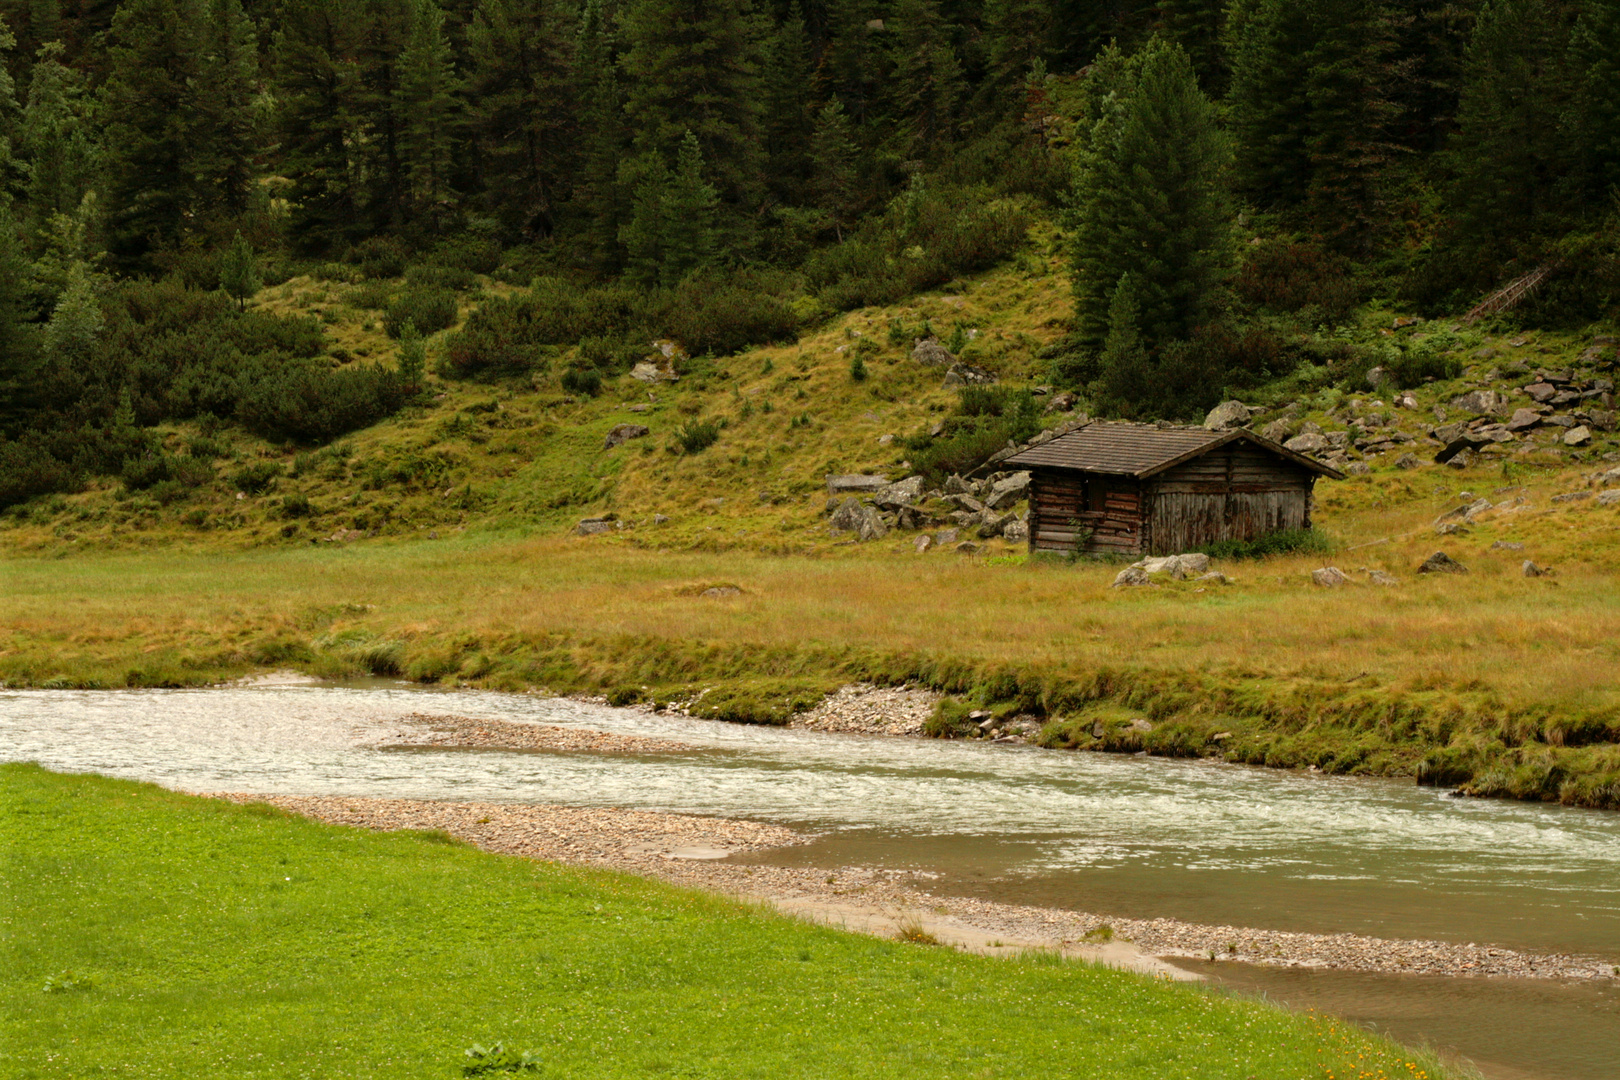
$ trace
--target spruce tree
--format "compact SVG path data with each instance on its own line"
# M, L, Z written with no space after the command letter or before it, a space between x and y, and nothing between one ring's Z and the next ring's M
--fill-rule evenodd
M19 179L16 156L17 137L21 118L12 77L9 70L10 53L17 43L3 16L0 16L0 208L7 206L13 197L13 190Z
M1552 0L1487 0L1480 10L1466 59L1466 80L1459 105L1459 129L1449 151L1455 174L1449 198L1454 224L1453 241L1469 266L1483 275L1517 255L1539 260L1542 243L1566 220L1560 198L1578 157L1564 123L1572 92L1568 62L1568 30Z
M408 393L419 391L423 384L426 366L426 352L425 341L413 322L408 320L401 329L396 357L396 370L401 383Z
M647 154L641 161L642 174L634 184L635 200L631 216L621 233L627 254L627 270L632 279L645 286L673 287L693 271L714 265L718 254L716 218L719 207L718 191L705 180L705 164L695 135L687 132L678 152L676 169L666 169L657 155Z
M878 120L888 63L885 44L887 33L886 7L877 0L828 0L826 11L826 38L820 54L816 82L817 95L827 100L835 97L842 102L854 130L858 131Z
M200 212L227 220L239 219L250 207L259 170L258 156L261 150L261 84L257 34L239 0L208 0L206 24L199 28L199 54L195 98L193 168L201 179Z
M767 155L767 173L771 190L779 201L794 204L802 200L804 185L809 173L810 144L814 128L814 112L812 104L812 80L811 45L797 0L793 0L788 15L767 44L761 75L761 92L764 105L762 123Z
M822 107L817 116L811 144L812 171L811 192L814 205L829 214L841 241L843 229L852 224L858 209L857 148L852 135L849 120L839 99L834 98Z
M64 47L59 41L42 46L32 71L28 95L19 131L19 144L26 164L27 180L25 199L26 230L33 238L42 237L54 215L73 214L94 182L97 150L92 137L91 105L79 74L59 61Z
M1139 329L1140 311L1130 274L1122 274L1109 294L1107 309L1107 330L1098 364L1098 377L1092 389L1097 406L1111 413L1128 417L1135 415L1150 395L1151 362Z
M569 8L556 0L481 0L467 31L469 72L466 89L468 127L477 153L479 179L487 202L510 235L530 237L550 236L557 225L558 204L566 195L572 172L573 126L576 119L576 83L569 75L575 37Z
M434 231L444 227L453 210L452 177L458 86L450 45L445 32L445 17L435 0L408 0L408 33L397 63L397 81L393 92L399 160L406 186L405 206L414 220Z
M1071 254L1076 303L1076 329L1081 339L1096 348L1106 340L1110 300L1122 276L1129 275L1139 313L1139 328L1146 347L1186 337L1215 314L1217 296L1230 262L1232 213L1223 181L1231 151L1217 125L1215 108L1199 89L1187 54L1177 45L1155 38L1130 65L1121 65L1105 108L1078 155L1074 177Z
M571 215L584 246L583 263L603 273L613 273L622 267L624 254L620 236L630 219L630 189L620 183L620 167L627 161L630 136L624 115L622 90L617 75L618 52L611 19L606 14L602 0L586 0L581 14L575 52L576 91L580 101L577 165L570 203Z
M619 65L625 77L625 112L638 154L657 154L667 163L673 163L688 132L696 139L721 202L721 227L728 249L746 245L750 226L764 190L764 155L760 126L759 65L764 26L748 0L634 0L619 16L626 49Z
M281 174L291 179L292 242L307 251L321 251L349 238L362 224L360 217L364 200L362 159L358 148L364 141L359 73L355 59L366 26L360 0L289 0L280 8L273 48Z
M238 232L229 248L225 252L221 262L220 279L221 288L231 297L238 300L239 309L245 309L245 301L257 293L262 286L256 255L251 244Z
M1026 111L1026 83L1035 64L1043 64L1048 53L1052 27L1052 8L1050 0L986 0L983 17L986 58L984 75L977 92L976 106L986 123L1022 119Z
M109 34L109 74L101 99L108 180L109 248L116 261L127 267L139 264L154 247L177 246L201 207L206 176L199 168L200 131L197 92L201 54L197 36L208 23L198 0L129 0L116 13Z
M1573 32L1571 53L1575 86L1571 136L1577 141L1581 160L1579 191L1587 205L1596 209L1610 191L1620 191L1620 0L1586 0Z
M889 83L892 116L899 122L900 136L895 141L895 149L908 156L929 155L954 140L957 132L957 109L964 90L962 70L936 0L899 0L893 16L892 74Z
M19 227L10 208L0 198L0 434L18 427L27 417L34 404L33 384L36 344L31 319L28 286L29 269L23 253Z
M47 356L57 364L70 368L85 364L92 356L105 322L104 316L94 291L92 272L84 263L76 263L70 271L67 286L44 329L43 344Z
M1221 41L1226 5L1222 0L1157 0L1156 13L1160 34L1181 45L1188 54L1203 90L1213 98L1224 94L1226 83L1226 66Z

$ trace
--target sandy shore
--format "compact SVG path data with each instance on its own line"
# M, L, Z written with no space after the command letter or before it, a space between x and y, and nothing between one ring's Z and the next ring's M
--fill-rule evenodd
M788 913L881 936L893 936L902 928L919 929L946 944L994 955L1036 948L1054 949L1126 968L1178 978L1195 978L1160 959L1182 957L1371 972L1531 978L1597 979L1617 977L1611 964L1598 958L1528 953L1471 944L1391 940L1346 934L1322 935L1196 924L1167 919L1142 920L933 895L906 881L908 875L862 867L790 868L738 865L724 861L730 855L793 845L811 838L785 828L756 822L631 810L409 800L342 796L314 797L213 793L232 800L264 802L326 822L375 829L440 829L491 852L614 869L769 904ZM563 728L579 737L602 734Z

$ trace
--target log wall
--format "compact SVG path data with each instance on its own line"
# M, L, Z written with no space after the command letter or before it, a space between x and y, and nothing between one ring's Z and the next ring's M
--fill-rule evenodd
M1031 476L1030 549L1067 553L1077 551L1134 554L1141 550L1143 522L1141 485L1132 478L1107 476L1063 470L1037 470ZM1085 546L1077 548L1078 539L1085 539Z

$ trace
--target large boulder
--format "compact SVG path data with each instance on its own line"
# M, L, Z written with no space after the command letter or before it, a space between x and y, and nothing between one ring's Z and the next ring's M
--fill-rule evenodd
M1290 439L1284 444L1285 448L1300 453L1310 454L1325 451L1332 445L1327 436L1319 432L1304 432Z
M862 503L853 497L846 497L833 513L830 523L834 529L856 533L859 540L878 539L885 535L888 529L877 510L873 507Z
M924 480L921 475L915 475L886 486L874 493L873 500L877 506L894 509L913 506L921 499Z
M985 505L993 509L1002 509L1027 498L1030 480L1030 472L1020 470L994 483L988 496L985 501Z
M1149 557L1132 564L1133 568L1142 569L1146 574L1167 573L1173 580L1183 580L1207 572L1210 567L1209 555L1195 552L1167 556Z
M1146 571L1140 567L1132 566L1120 571L1112 583L1112 587L1117 588L1131 586L1147 586L1152 585L1151 579Z
M643 437L649 434L649 428L643 425L624 423L619 423L606 435L604 449L612 449L632 439Z
M1453 399L1450 403L1451 407L1478 415L1494 415L1503 404L1503 399L1493 390L1474 390Z
M956 357L940 343L937 337L930 336L919 340L915 343L911 356L913 360L931 366L949 366L956 363Z
M616 519L612 517L582 519L576 526L575 531L577 535L586 536L609 532L614 530L617 525Z
M1339 568L1329 566L1312 571L1311 577L1314 584L1324 587L1337 587L1345 584L1350 580Z
M885 477L870 475L829 475L825 478L829 493L833 495L855 493L875 493L889 486L890 482Z
M1002 534L1004 539L1010 542L1019 543L1026 542L1029 537L1029 527L1027 521L1016 518L1006 524ZM1620 492L1615 492L1617 496Z
M1467 573L1467 567L1451 558L1443 552L1437 551L1424 561L1418 568L1417 572L1425 574L1434 573Z
M942 385L948 387L970 385L984 385L998 382L997 376L989 370L963 362L957 361L949 367Z
M1581 446L1590 442L1592 437L1589 428L1583 425L1569 429L1563 436L1562 441L1566 446Z
M1237 400L1229 400L1218 405L1207 415L1203 425L1207 430L1222 431L1240 427L1246 424L1255 411Z
M1541 415L1532 409L1520 408L1515 410L1505 425L1510 432L1518 432L1531 429L1541 423Z

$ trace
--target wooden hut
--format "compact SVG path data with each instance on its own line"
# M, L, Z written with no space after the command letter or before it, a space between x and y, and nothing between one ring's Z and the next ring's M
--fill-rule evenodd
M1339 471L1246 430L1224 431L1115 422L1094 422L1003 460L998 467L1030 471L1029 542L1032 550L1140 555L1180 553L1223 540L1248 541L1279 530L1310 528L1313 486L1319 475L1342 480Z

